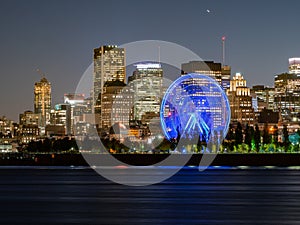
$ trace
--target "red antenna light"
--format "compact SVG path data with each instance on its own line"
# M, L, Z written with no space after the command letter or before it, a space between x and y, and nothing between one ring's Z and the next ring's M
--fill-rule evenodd
M224 67L225 65L225 43L226 37L224 36L222 36L222 63Z

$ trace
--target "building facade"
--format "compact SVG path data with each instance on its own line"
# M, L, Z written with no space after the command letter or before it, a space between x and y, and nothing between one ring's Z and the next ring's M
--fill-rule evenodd
M94 49L94 66L93 89L93 101L94 111L96 115L96 123L101 126L100 119L101 113L101 104L104 84L108 81L114 81L118 80L125 83L126 74L125 65L125 48L119 48L116 46L112 46L102 46L98 48Z
M289 73L294 74L300 74L300 58L289 58Z
M51 126L62 127L62 128L64 131L64 135L70 135L71 133L71 105L69 104L58 104L56 105L55 105L54 109L51 110Z
M230 85L231 67L227 65L223 66L222 65L221 63L216 63L213 61L190 61L190 62L182 64L182 74L195 73L206 75L216 80L223 88L225 90L229 89Z
M284 73L275 76L275 90L274 107L276 111L280 112L281 117L282 121L294 121L292 122L300 121L300 75L298 74Z
M101 124L102 122L102 128L107 131L115 124L121 124L129 128L129 121L132 117L133 111L133 94L130 90L130 88L126 86L126 84L122 82L117 80L118 81L110 81L105 83L103 91L102 104L102 113L101 117L102 119Z
M133 75L128 78L128 84L132 92L134 93L133 98L133 107L134 105L133 114L133 120L141 120L145 118L146 114L152 113L152 116L159 117L160 107L161 102L163 95L163 71L160 64L156 63L141 63L135 65L136 69L133 73ZM146 119L149 120L149 118Z
M41 82L36 82L34 88L34 113L36 114L40 114L41 116L41 120L39 125L40 127L44 127L48 124L50 123L51 100L51 85L49 81L44 77L39 81Z
M230 88L227 92L227 95L230 102L231 114L231 121L234 122L239 122L243 124L247 123L249 124L253 124L255 123L255 119L254 110L252 104L252 97L250 93L250 88L247 87L246 81L242 75L243 74L237 73L236 74L230 82Z
M41 114L32 112L33 111L28 110L23 113L19 115L19 122L20 126L25 125L36 125L38 126L41 122L40 123L41 119Z
M271 87L266 87L263 85L256 85L254 86L253 86L251 90L250 90L252 98L254 99L254 102L256 102L256 106L255 108L253 104L253 107L255 111L256 112L260 112L265 108L270 110L274 110L274 102L275 92L275 88Z
M64 102L65 104L69 104L71 109L71 133L74 134L75 134L74 126L79 122L83 122L84 115L87 114L91 114L92 112L91 102L90 99L86 99L84 94L73 93L69 93L64 95Z

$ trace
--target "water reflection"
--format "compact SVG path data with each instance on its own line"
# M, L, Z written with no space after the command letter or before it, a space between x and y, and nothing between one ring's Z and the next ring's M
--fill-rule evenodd
M51 167L0 168L0 200L2 206L0 212L1 224L53 224L57 223L68 224L72 223L91 224L242 224L300 224L300 170L289 168L248 168L212 167L203 172L199 172L197 167L193 168L187 167L171 178L160 184L143 187L130 187L116 184L106 180L90 169L84 168Z

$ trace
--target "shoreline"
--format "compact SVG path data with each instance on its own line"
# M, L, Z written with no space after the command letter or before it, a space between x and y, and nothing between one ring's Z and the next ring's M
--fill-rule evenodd
M292 166L300 166L300 153L274 153L272 154L261 153L257 154L204 154L214 159L210 165L213 166L277 166L281 167ZM28 154L24 157L17 154L11 154L7 155L3 154L0 158L0 167L3 166L89 166L81 154ZM145 166L154 164L160 162L171 155L168 154L113 154L114 157L120 161L124 163L136 166ZM203 155L201 154L193 154L186 164L188 166L198 166ZM102 155L96 154L87 154L84 156L94 158L95 156L99 157ZM187 156L178 154L174 156L179 159ZM176 162L174 162L169 166L176 166ZM110 166L108 165L95 165L98 166Z

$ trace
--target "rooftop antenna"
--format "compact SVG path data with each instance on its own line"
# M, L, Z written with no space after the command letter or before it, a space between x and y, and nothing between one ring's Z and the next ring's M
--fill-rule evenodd
M225 65L225 43L226 37L224 36L222 36L222 63L224 67Z
M38 68L37 67L36 72L42 77L40 78L45 78L45 74Z
M158 46L158 62L160 65L160 46Z

